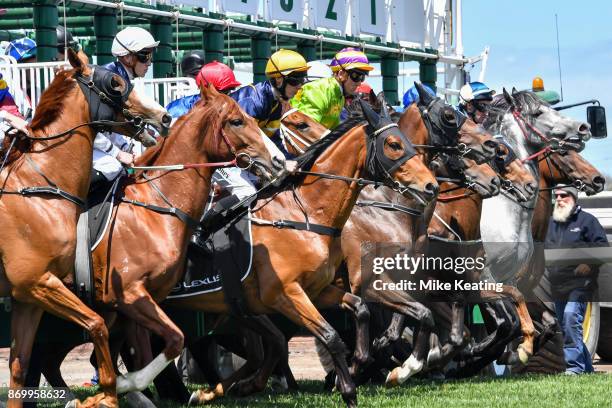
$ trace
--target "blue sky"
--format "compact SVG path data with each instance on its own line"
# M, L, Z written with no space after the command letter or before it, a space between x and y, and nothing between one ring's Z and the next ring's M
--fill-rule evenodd
M584 1L520 0L505 1L463 0L464 49L467 56L479 54L486 45L491 47L485 82L500 92L503 86L521 89L530 88L532 78L537 75L543 77L546 89L560 90L557 57L555 23L555 12L558 16L564 103L570 103L598 98L607 111L608 133L612 134L612 32L609 28L612 21L612 1ZM607 139L590 141L582 154L601 171L612 176L612 136ZM566 115L586 121L586 106L563 111Z

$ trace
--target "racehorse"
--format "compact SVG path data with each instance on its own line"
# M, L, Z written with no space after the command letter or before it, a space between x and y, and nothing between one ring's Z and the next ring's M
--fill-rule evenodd
M440 194L436 203L435 216L431 221L428 228L428 235L430 239L441 243L445 250L459 250L458 256L469 256L473 259L484 255L480 233L480 221L482 205L484 197L455 182L442 183L441 189L451 194ZM466 343L469 337L468 332L463 330L464 322L464 308L467 301L473 302L496 301L502 293L512 296L515 291L511 288L502 288L500 294L484 290L468 293L451 293L445 294L451 303L451 312L445 314L451 316L451 328L447 342L428 359L428 366L444 367L456 351L460 350ZM491 162L492 166L501 177L503 189L521 203L530 200L536 193L535 179L514 154L512 146L502 142L498 147L498 156ZM485 353L490 342L494 342L502 332L492 334L484 341L476 345L470 351L472 356ZM481 272L476 268L470 268L461 277L471 282L481 281ZM454 273L442 272L440 278L452 281L459 277ZM434 307L440 307L440 303L434 303ZM457 178L456 174L450 177Z
M515 147L516 156L526 164L538 182L540 178L536 161L549 153L551 149L561 145L572 148L576 139L587 139L590 135L588 124L564 117L531 92L525 91L508 93L504 88L503 95L494 97L485 126L491 133L500 134ZM531 223L537 194L527 202L519 203L511 196L503 194L484 201L482 209L481 226L481 234L487 257L487 273L497 281L516 286L516 277L524 274L529 265L533 250L533 241L531 231ZM533 352L533 343L534 329L526 307L520 306L518 311L523 340L518 349L518 359L525 364ZM506 320L511 318L506 314Z
M277 171L254 120L245 114L231 98L218 92L211 86L203 89L201 101L187 114L179 119L164 142L148 150L135 163L136 168L142 167L144 171L125 184L120 191L121 203L115 207L110 227L93 253L93 260L97 302L117 311L142 327L146 328L164 339L166 346L162 353L146 368L128 378L126 384L118 384L118 392L145 388L168 363L178 356L183 348L183 334L158 305L170 292L183 272L187 244L202 215L205 201L193 197L208 197L211 177L215 166L229 165L227 161L233 159L239 167L250 168L263 180L270 180ZM164 170L163 166L178 163L188 163L183 171Z
M335 248L338 244L337 237L348 218L363 184L358 179L366 174L370 180L377 174L383 178L378 180L426 204L434 198L437 188L435 180L415 154L411 143L401 134L396 125L385 118L380 118L366 106L368 124L363 124L363 118L349 120L312 146L300 162L303 168L312 167L301 182L290 191L283 191L266 200L260 201L253 213L253 273L242 283L251 313L257 314L279 312L298 325L306 328L323 343L332 356L339 379L338 387L347 406L354 406L356 402L356 389L350 377L345 358L346 349L335 330L326 322L317 309L337 305L354 313L359 324L355 362L362 362L368 359L367 321L369 316L361 300L331 284L341 257ZM229 312L222 293L217 292L170 300L169 305L223 314ZM308 224L317 228L318 233L284 228L270 228L274 220L302 220L305 216ZM250 386L261 390L266 384L267 376L279 357L268 353L261 371L265 374ZM226 392L230 384L224 381L208 392L198 391L193 400L209 400Z
M351 214L343 230L341 247L348 272L348 278L352 293L357 294L362 293L362 272L361 268L362 242L374 242L401 243L416 253L424 251L425 229L432 212L422 218L422 212L413 211L414 199L403 197L384 187L377 189L366 187L360 194L358 205ZM497 144L492 137L471 121L467 120L439 98L433 97L416 84L421 96L419 105L413 104L401 115L398 124L416 147L421 159L427 166L437 151L450 151L473 157L481 162L493 156ZM429 340L428 331L434 327L433 317L429 308L411 298L408 294L398 291L368 291L369 298L417 321L423 328L419 334L422 343ZM323 135L320 126L298 112L289 111L282 120L281 136L289 149L304 150ZM427 348L423 343L419 345L420 355L413 354L409 364L414 367L411 374L419 371L425 360ZM375 341L375 348L380 348L399 337L400 331L390 329L380 338ZM499 188L497 177L491 173L481 186L489 195ZM379 109L386 111L384 101L378 99ZM390 376L388 384L395 384L394 376Z
M12 345L10 355L11 389L20 389L24 384L32 346L41 315L45 311L76 323L87 331L94 344L97 359L100 363L100 394L87 399L81 406L118 407L115 383L115 375L108 347L108 332L103 319L88 307L62 283L62 279L74 270L77 219L84 206L91 172L93 139L97 130L109 128L134 136L142 134L145 120L165 133L171 120L162 107L145 100L132 91L121 77L101 67L89 67L86 54L68 49L72 69L59 72L44 93L30 127L29 135L20 135L27 141L5 140L5 148L10 152L15 145L19 149L10 154L11 162L0 172L0 222L4 228L0 239L0 296L10 295L14 298L11 327ZM10 399L9 407L21 406L20 400Z

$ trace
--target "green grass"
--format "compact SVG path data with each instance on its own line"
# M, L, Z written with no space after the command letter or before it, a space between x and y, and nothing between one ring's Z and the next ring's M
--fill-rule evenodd
M389 389L379 386L363 386L359 388L359 407L395 407L444 408L513 407L560 408L564 407L581 408L612 407L612 375L594 374L580 376L529 376L493 379L489 378L474 378L466 380L438 382L415 380L400 388ZM290 394L274 393L267 391L256 396L247 398L225 398L208 406L215 407L279 407L283 408L296 407L339 407L343 405L340 395L336 392L331 394L323 391L321 382L313 381L301 381L301 392ZM75 388L75 394L82 399L95 391L91 389ZM158 408L178 408L183 406L178 404L161 402ZM38 405L40 406L57 407L62 406L57 404ZM122 401L122 407L127 405Z

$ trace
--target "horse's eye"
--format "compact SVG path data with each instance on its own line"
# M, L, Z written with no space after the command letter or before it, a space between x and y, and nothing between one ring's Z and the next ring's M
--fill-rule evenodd
M298 130L305 130L309 128L309 126L308 124L304 122L301 122L297 124L296 127Z
M390 148L396 151L402 150L402 145L400 143L396 142L393 142L389 143Z
M231 119L229 122L231 126L237 127L242 126L244 123L242 119Z
M113 90L121 90L122 86L123 85L121 81L114 76L112 76L110 82L111 88L113 88Z

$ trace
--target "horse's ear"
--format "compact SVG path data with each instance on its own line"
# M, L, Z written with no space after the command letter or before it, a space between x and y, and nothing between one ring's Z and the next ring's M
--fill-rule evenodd
M516 89L513 85L511 94L514 95L518 93L517 89Z
M78 53L69 47L67 48L68 56L68 60L72 67L77 71L82 72L87 65L88 61L87 57L85 54L80 52Z
M419 95L419 100L418 104L424 105L428 105L433 101L434 97L424 88L420 82L414 82L415 87Z
M369 104L360 99L359 103L363 111L364 115L370 126L375 127L377 126L380 121L380 117L379 116L369 105Z
M380 92L377 97L377 102L381 108L381 115L383 118L390 119L390 117L387 103L386 102L384 92Z
M220 94L218 93L213 85L209 83L209 84L206 85L202 85L200 89L201 93L201 99L207 101L213 99Z
M503 95L508 104L514 109L516 106L515 100L514 99L507 91L504 86L503 91Z

